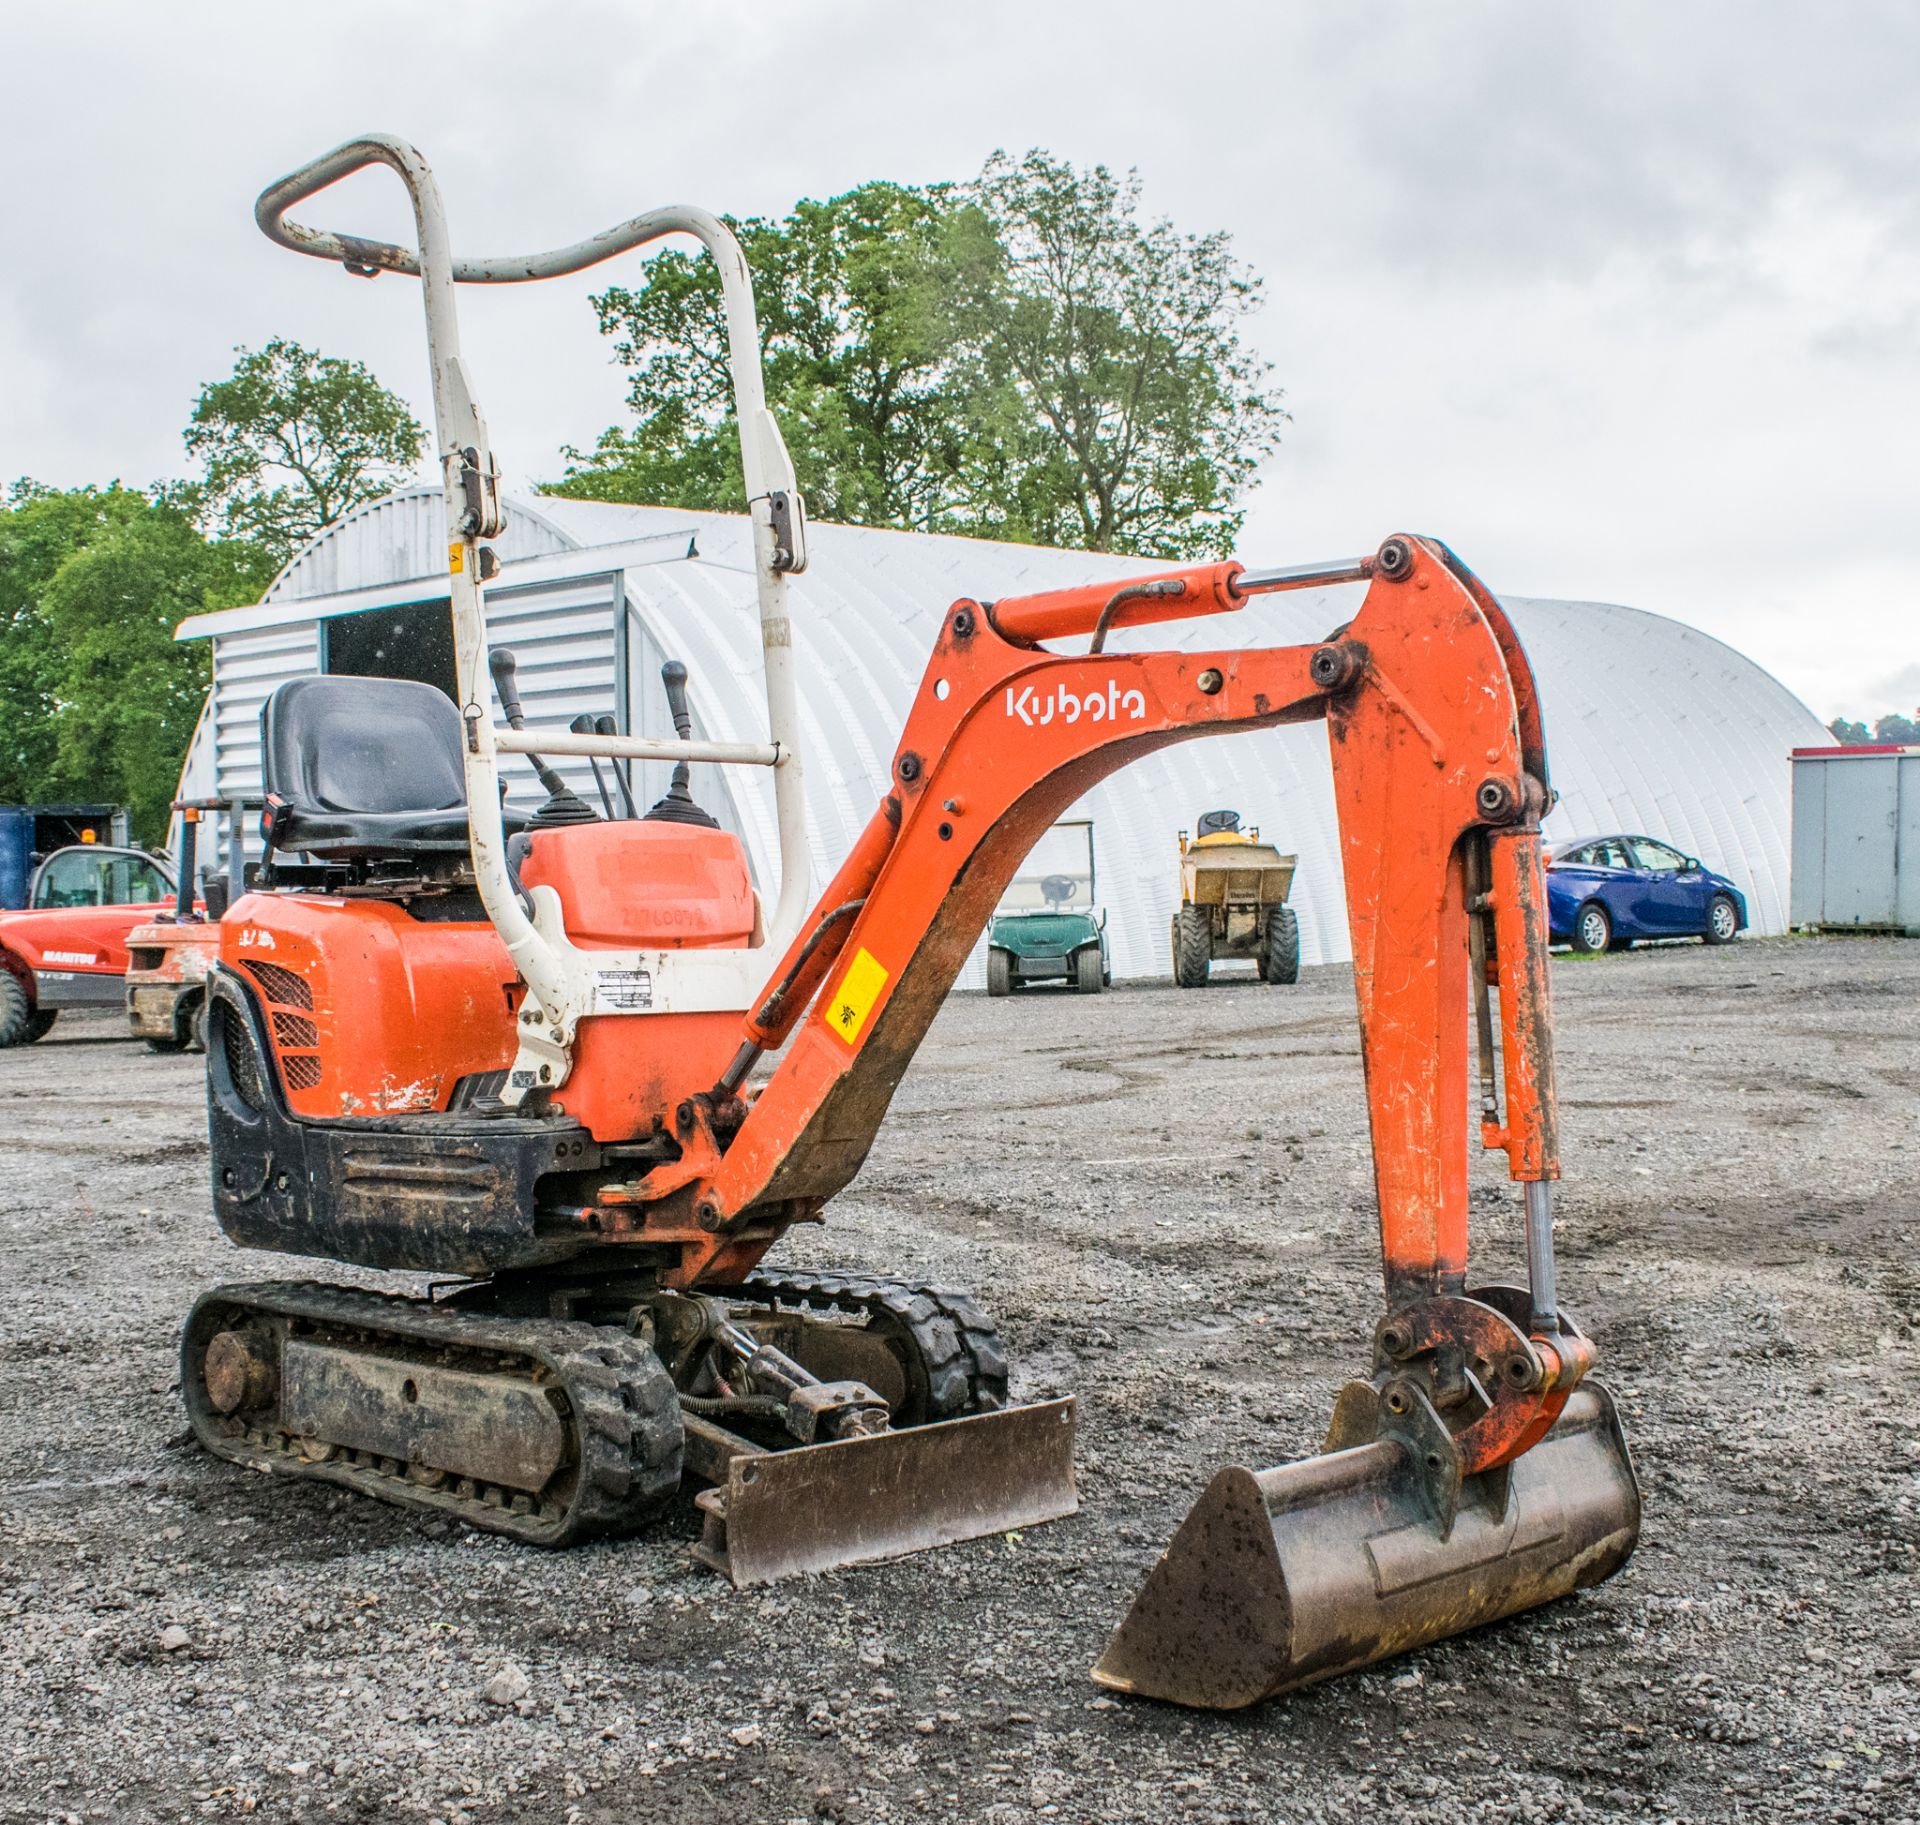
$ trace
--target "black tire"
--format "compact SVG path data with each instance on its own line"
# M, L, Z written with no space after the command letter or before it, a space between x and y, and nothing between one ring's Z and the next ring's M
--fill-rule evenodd
M1732 942L1737 936L1739 928L1737 908L1730 896L1723 893L1715 895L1709 906L1707 927L1703 935L1704 942L1712 947Z
M1000 947L990 947L987 960L987 990L990 997L999 998L1008 995L1012 986L1012 970L1011 953Z
M1270 910L1267 921L1265 941L1258 959L1259 975L1268 983L1290 985L1298 982L1300 955L1300 942L1297 916L1291 907L1281 905Z
M1583 954L1603 954L1612 947L1614 940L1611 916L1600 901L1589 901L1577 910L1573 924L1571 943L1574 950Z
M193 993L184 995L176 1002L173 1013L173 1032L168 1038L147 1038L144 1043L150 1051L159 1054L179 1054L194 1050L205 1051L205 1021L203 996Z
M1173 948L1174 978L1177 985L1184 988L1202 987L1207 983L1211 958L1212 930L1210 916L1203 907L1183 906L1176 917Z
M52 1029L59 1017L59 1010L48 1010L35 1013L28 1022L25 1036L28 1042L38 1041Z
M54 1013L36 1014L25 987L10 969L0 966L0 1049L38 1040L53 1023Z
M1097 946L1090 946L1075 954L1073 987L1080 993L1098 993L1104 986L1101 954Z

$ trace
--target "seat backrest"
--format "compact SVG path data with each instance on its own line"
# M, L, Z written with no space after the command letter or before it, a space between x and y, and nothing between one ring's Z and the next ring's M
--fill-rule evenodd
M1201 836L1238 832L1241 826L1240 816L1237 811L1222 809L1201 813L1197 821L1196 832Z
M264 789L292 806L346 813L388 813L451 810L465 807L461 720L454 703L441 691L425 683L353 676L311 676L288 681L275 689L261 711Z

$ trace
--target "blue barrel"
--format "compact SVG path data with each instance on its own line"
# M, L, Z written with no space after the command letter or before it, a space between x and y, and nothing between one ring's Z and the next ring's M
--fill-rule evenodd
M34 825L32 814L24 808L0 806L0 909L13 910L25 907L29 881Z

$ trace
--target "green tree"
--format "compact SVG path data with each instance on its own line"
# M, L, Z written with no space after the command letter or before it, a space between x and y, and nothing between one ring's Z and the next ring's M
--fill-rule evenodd
M0 515L0 802L30 803L47 799L58 751L54 722L59 703L65 655L42 607L45 592L62 565L96 539L147 510L146 496L117 484L58 491L24 478L9 488Z
M735 223L756 280L772 410L781 423L812 510L821 517L1182 558L1226 549L1241 522L1237 503L1286 417L1264 366L1241 344L1238 323L1258 302L1259 282L1233 263L1226 235L1182 236L1168 224L1140 221L1138 178L1073 167L1036 151L1017 164L998 154L972 186L869 184L827 202L802 202L785 220ZM642 285L611 290L593 300L620 361L635 371L629 395L637 423L608 430L591 452L572 451L557 493L698 508L743 505L717 279L710 261L673 252L651 260Z
M826 202L802 202L785 221L733 221L753 271L770 405L781 424L811 508L823 517L895 526L940 524L960 470L965 411L953 369L953 300L992 271L992 251L982 218L944 187L919 190L877 181ZM614 287L593 299L603 333L615 336L617 358L635 371L628 393L637 423L607 430L592 451L568 450L568 472L552 489L578 497L737 510L744 505L719 281L712 260L668 250L652 259L640 287Z
M1836 718L1828 726L1835 739L1843 745L1891 744L1920 745L1920 711L1911 718L1898 713L1889 713L1878 717L1870 730L1864 721Z
M1260 302L1260 281L1233 261L1227 234L1184 235L1166 221L1142 221L1138 173L1117 179L1104 165L1081 170L1036 149L1017 162L996 152L973 188L1003 254L999 280L962 305L976 419L966 492L976 528L1006 538L1182 559L1228 551L1244 517L1237 504L1287 418L1278 393L1267 386L1270 366L1245 348L1238 325Z
M385 389L363 364L319 353L277 337L256 352L241 348L231 376L203 387L183 436L188 451L202 466L203 478L185 498L197 504L205 525L228 539L249 541L280 566L327 523L398 486L419 461L425 435L402 399Z
M53 727L56 747L54 777L62 792L83 799L125 803L139 838L158 842L165 832L178 774L209 684L209 653L206 641L175 642L176 623L190 615L248 600L258 591L259 555L240 542L208 543L178 508L158 502L104 531L61 565L42 595L41 610L62 654Z
M173 628L184 616L250 599L270 573L270 560L245 542L206 542L180 503L119 486L56 491L24 480L9 491L0 522L0 800L32 803L67 798L128 804L141 839L160 840L184 753L205 695L207 658L204 643L174 644Z

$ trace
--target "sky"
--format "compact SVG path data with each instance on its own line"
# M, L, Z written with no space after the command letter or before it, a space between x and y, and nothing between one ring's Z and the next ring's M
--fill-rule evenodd
M1549 0L1218 0L1178 7L1123 0L977 0L960 8L871 0L404 4L1 0L0 479L143 483L188 472L179 436L200 386L275 334L365 361L431 421L418 291L410 279L361 280L274 247L252 225L252 199L270 180L362 130L410 138L437 169L458 249L489 255L555 246L669 201L764 215L871 180L966 179L997 147L1140 171L1148 210L1191 232L1225 229L1266 290L1248 330L1293 416L1251 496L1239 555L1256 567L1354 555L1398 529L1439 535L1500 592L1626 603L1692 623L1754 657L1826 718L1920 706L1920 588L1900 558L1920 530L1920 9L1907 0L1618 0L1576 7ZM523 485L558 474L563 449L624 418L622 376L586 302L618 266L559 282L462 294L464 344L502 467ZM400 240L411 231L396 181L363 173L304 207L311 223Z

